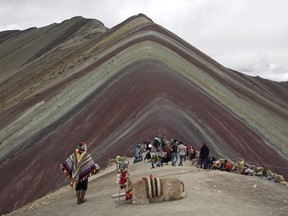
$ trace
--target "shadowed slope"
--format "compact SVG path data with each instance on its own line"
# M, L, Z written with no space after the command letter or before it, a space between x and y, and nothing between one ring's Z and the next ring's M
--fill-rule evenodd
M10 105L0 113L1 127L0 136L1 144L0 149L1 173L0 184L7 184L0 191L3 195L0 200L6 207L2 212L7 212L56 189L67 182L58 167L82 140L86 141L95 161L103 167L108 159L118 154L125 155L133 155L134 143L160 133L169 137L182 139L184 142L199 148L202 141L207 142L212 154L232 159L243 158L249 162L262 165L288 177L286 168L288 156L287 147L288 104L287 99L288 91L287 84L257 79L242 75L225 68L176 36L159 26L143 15L138 15L129 19L110 30L97 37L83 37L78 31L77 37L66 39L59 45L63 49L73 42L84 40L79 45L73 44L77 52L65 60L65 64L72 63L75 56L82 56L80 61L65 69L65 73L43 81L35 90L29 91L30 85L28 81L19 90L28 92L28 97L19 103L15 103L20 97L16 88L10 93L5 94L5 103ZM45 63L50 62L50 57L58 54L50 51L42 53L40 59L33 55L37 59L28 65L32 69L36 63L35 70L28 71L32 74L36 74L40 66L37 62ZM22 73L26 75L26 70L17 69L13 74L20 79ZM56 71L64 65L52 64ZM25 187L29 182L32 186L28 192ZM65 56L65 52L60 52L58 58ZM9 82L5 81L3 85L9 86ZM65 24L73 23L74 18ZM10 39L3 41L7 44Z

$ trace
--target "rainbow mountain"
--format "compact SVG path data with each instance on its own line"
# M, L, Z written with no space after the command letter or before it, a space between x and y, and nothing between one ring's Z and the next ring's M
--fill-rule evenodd
M105 167L109 159L119 155L133 156L135 144L148 138L152 139L159 134L172 138L177 138L199 149L203 141L208 144L210 155L227 158L234 161L241 157L250 164L262 166L288 178L288 131L288 82L276 82L243 74L225 67L214 60L173 33L155 23L145 15L141 14L129 18L110 30L97 20L75 17L59 24L55 23L44 27L0 32L0 123L0 184L5 186L0 189L1 196L0 200L1 214L10 212L68 183L58 166L72 153L79 142L84 141L88 144L88 151L101 167Z

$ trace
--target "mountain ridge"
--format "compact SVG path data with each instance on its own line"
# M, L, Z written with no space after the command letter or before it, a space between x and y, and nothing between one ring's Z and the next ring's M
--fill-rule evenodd
M99 214L104 215L117 215L121 216L138 215L153 215L157 214L162 215L174 214L179 215L195 215L228 215L239 216L244 214L249 215L261 216L266 215L285 215L288 211L287 201L288 197L287 193L288 187L284 185L275 183L259 177L239 175L234 173L223 172L214 170L203 170L191 165L190 161L184 161L184 166L173 166L164 164L163 167L150 168L150 164L141 162L133 164L133 158L129 158L130 164L128 167L128 172L132 182L151 175L160 178L176 178L182 181L184 185L186 196L182 199L174 201L169 201L144 205L133 205L128 202L124 202L125 197L117 198L112 198L111 196L119 193L119 185L115 184L116 174L115 166L109 166L97 174L90 177L88 189L86 193L87 202L77 206L74 188L72 188L68 185L62 187L58 190L43 197L7 215L27 215L31 216L52 215L78 215L81 213L87 215Z
M30 45L34 51L26 57L25 39L18 41L10 37L0 44L1 53L7 54L0 57L0 62L4 69L0 71L1 110L0 117L0 148L1 174L0 183L9 182L7 188L1 189L1 194L8 197L0 200L7 208L3 210L7 212L58 188L64 184L64 177L57 168L81 140L86 141L93 157L98 164L105 166L108 159L120 155L133 155L134 143L152 137L159 133L171 137L179 137L183 141L199 148L203 140L207 142L213 154L231 159L242 158L251 163L263 165L288 178L285 168L288 164L287 135L285 127L288 123L288 92L287 83L280 83L247 76L226 68L177 36L156 24L142 13L129 18L109 30L100 22L79 17L38 29L21 32L23 38L28 38L33 31L40 33L52 31ZM30 181L34 183L34 187L26 193L25 184ZM48 176L50 180L44 187L41 183ZM18 49L18 44L24 44L25 49ZM9 47L14 47L15 53L11 54Z

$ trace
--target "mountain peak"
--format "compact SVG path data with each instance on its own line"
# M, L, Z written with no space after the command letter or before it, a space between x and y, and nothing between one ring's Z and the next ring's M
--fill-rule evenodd
M177 137L186 143L199 149L203 141L209 145L211 155L220 156L233 160L241 157L251 164L260 165L287 178L288 155L287 136L288 114L288 88L286 84L244 76L223 66L173 33L158 25L143 14L138 14L109 29L97 20L75 17L64 22L26 31L0 32L0 62L1 66L0 79L0 144L0 173L0 184L5 185L1 190L0 207L5 206L0 213L6 213L18 208L64 185L65 179L58 169L59 164L73 151L80 141L85 141L94 159L100 166L105 167L108 159L117 155L133 156L135 142L155 137L156 133L169 137ZM26 191L28 183L33 186Z

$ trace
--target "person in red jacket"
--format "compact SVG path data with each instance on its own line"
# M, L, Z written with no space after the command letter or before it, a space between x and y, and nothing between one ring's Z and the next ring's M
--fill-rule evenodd
M191 152L192 154L191 150L191 146L189 144L185 144L186 150L186 159L189 158L191 158Z
M192 151L191 156L191 160L195 158L197 158L197 149L194 147L192 147L191 153Z
M222 170L229 172L233 171L232 170L232 167L230 162L226 160L224 162L224 169Z

